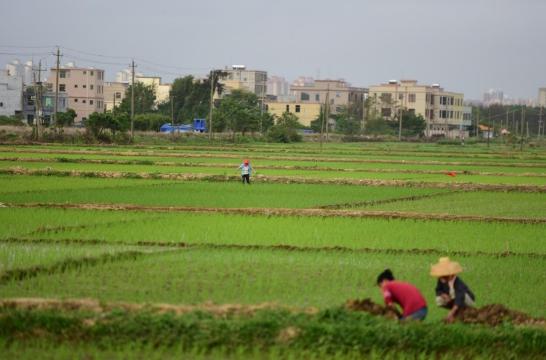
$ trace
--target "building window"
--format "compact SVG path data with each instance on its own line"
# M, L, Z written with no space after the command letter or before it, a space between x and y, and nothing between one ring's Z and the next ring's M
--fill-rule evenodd
M382 108L381 111L383 117L391 117L391 108Z
M316 102L320 101L320 94L316 93L318 94L315 94L315 101L318 101Z
M83 73L85 76L87 73L87 71L84 70Z
M90 76L94 76L94 72L92 71L90 71Z
M408 101L412 103L416 102L416 94L412 93L411 92L408 96Z
M91 99L89 102L90 105L93 105L94 103L93 99L92 101Z
M90 87L91 91L92 90L94 89L94 85L91 84Z
M380 96L381 102L384 103L390 104L392 101L392 94L390 93L382 93Z
M117 99L121 99L121 92L116 92L115 95L116 100Z
M300 105L295 105L295 112L298 113L299 113L301 109Z
M59 75L60 78L66 78L66 71L64 70L60 70Z
M302 92L300 96L300 100L303 101L308 101L310 98L309 94L304 92Z
M286 112L290 112L290 105L287 104L286 107Z
M265 106L265 110L268 111L269 111L269 107L267 103Z
M81 87L86 88L87 86L85 84Z
M339 98L340 97L340 93L338 92L336 92L336 97Z
M75 97L74 102L77 103L78 101L77 97L76 99Z
M78 88L78 85L76 84L75 83L74 88Z
M84 99L83 98L82 103L86 103L86 100Z
M0 102L0 107L3 107L3 102Z
M66 85L64 84L59 84L59 91L61 92L65 92L66 90Z

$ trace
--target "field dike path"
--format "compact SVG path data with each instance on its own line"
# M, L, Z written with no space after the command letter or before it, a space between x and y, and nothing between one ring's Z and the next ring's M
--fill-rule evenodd
M302 246L283 244L261 245L229 244L207 243L168 242L159 240L141 241L121 241L109 242L103 239L90 239L72 238L58 239L31 237L9 237L11 238L0 239L0 243L37 244L89 245L99 245L112 244L126 246L130 246L151 248L155 247L168 250L185 249L206 249L221 250L226 249L245 250L264 250L304 252L335 252L352 253L375 254L386 254L395 255L399 254L416 255L432 255L466 257L482 256L495 258L518 257L526 257L532 259L542 259L546 260L546 253L530 253L507 251L496 252L474 251L450 250L449 251L431 248L368 248L366 247L354 248L342 246ZM158 252L147 251L146 255L158 254Z
M546 163L536 162L507 162L482 161L479 159L472 158L467 161L448 161L426 160L373 159L364 159L356 157L328 157L306 156L285 156L253 155L251 159L258 160L302 161L319 162L361 163L398 164L425 165L469 166L494 166L526 168L546 168ZM145 151L120 151L78 150L42 149L0 148L3 152L20 153L28 153L68 155L102 155L126 157L146 157L169 158L203 158L234 159L241 160L242 154L236 154L183 153L183 152L174 153ZM464 153L459 155L464 157ZM316 155L316 151L312 153Z
M285 306L274 303L264 303L248 305L238 304L215 304L211 302L207 302L195 305L185 305L163 304L159 303L151 304L142 304L123 302L105 302L92 299L70 299L62 300L58 299L36 298L9 298L0 300L0 308L13 309L36 310L79 311L98 313L111 312L109 311L120 309L127 311L147 311L157 313L174 313L178 315L199 311L210 313L214 315L222 317L232 315L237 315L250 316L258 311L267 310L284 310L296 313L316 314L319 310L313 307L302 308Z
M527 218L469 215L406 212L388 211L353 210L322 209L316 208L307 209L289 208L231 208L209 207L169 206L150 206L130 204L98 204L82 203L78 204L56 203L20 203L16 204L4 203L4 207L19 208L48 208L71 209L94 210L121 211L178 212L213 213L244 215L283 216L328 217L367 218L401 219L424 220L451 221L501 222L506 223L545 224L546 218Z
M257 182L270 183L293 184L323 184L346 185L377 186L431 188L462 190L500 191L504 192L509 191L546 193L546 185L518 184L499 184L444 182L401 180L353 179L341 178L326 178L328 179L288 176L272 176L256 175L252 179ZM227 181L240 181L240 176L236 175L228 175L172 173L121 172L103 171L85 171L73 170L69 171L48 169L27 169L19 167L11 167L13 168L0 169L0 174L19 175L54 176L64 177L68 176L75 177L116 178L147 179L158 179L188 181L214 181L218 182Z
M13 280L18 281L34 277L43 274L52 274L82 267L83 266L90 266L128 259L135 259L147 253L143 251L121 251L123 252L109 253L93 256L85 256L77 258L69 258L47 265L36 265L31 267L11 269L0 273L0 284L6 283Z
M522 173L490 172L474 171L470 170L450 171L449 169L435 170L407 169L397 169L365 168L361 169L355 168L340 168L323 166L273 165L263 165L258 168L261 170L292 170L315 171L340 172L390 173L416 174L433 175L443 175L448 173L454 173L462 175L473 175L502 177L506 176L515 177L546 177L546 173ZM200 167L211 168L236 169L239 164L233 163L209 163L189 162L185 163L181 162L163 161L125 160L91 159L43 158L0 157L0 161L10 161L20 163L70 163L93 164L138 165L181 167Z

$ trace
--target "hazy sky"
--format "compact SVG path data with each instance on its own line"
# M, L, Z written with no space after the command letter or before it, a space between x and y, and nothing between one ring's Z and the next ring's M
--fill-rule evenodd
M54 45L60 45L65 53L63 61L75 60L78 65L93 65L107 70L106 78L110 79L134 57L140 72L170 80L177 74L205 74L211 67L218 68L234 64L245 64L248 68L267 70L270 75L279 75L291 80L300 75L325 78L344 78L354 85L366 86L394 79L416 79L424 83L439 83L449 90L465 92L465 98L481 98L481 93L489 88L500 88L513 97L537 97L538 87L546 86L546 0L305 0L177 0L48 0L3 1L0 17L0 64L16 58L26 60L31 52L36 54L34 58L44 57L50 67L53 63L53 56L41 54L52 51ZM29 48L43 45L50 48ZM100 54L109 57L98 57L90 54ZM167 65L172 67L153 65L149 63Z

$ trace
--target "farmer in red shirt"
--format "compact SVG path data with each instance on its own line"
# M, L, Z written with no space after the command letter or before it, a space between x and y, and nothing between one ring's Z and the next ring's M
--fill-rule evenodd
M426 301L418 289L414 285L404 282L395 280L391 270L387 269L377 277L377 284L381 289L385 302L387 306L394 307L393 303L397 303L402 308L403 312L402 316L399 320L404 320L408 319L413 320L424 320L428 311Z

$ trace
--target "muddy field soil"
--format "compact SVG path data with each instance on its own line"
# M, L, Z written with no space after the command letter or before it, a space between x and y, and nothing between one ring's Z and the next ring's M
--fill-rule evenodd
M546 319L542 318L535 318L525 313L510 309L501 304L492 304L477 308L467 308L460 310L456 320L468 324L480 324L493 326L497 326L507 322L515 325L539 325L546 326Z
M382 316L391 319L398 319L400 315L395 309L380 305L374 302L370 298L366 298L361 300L357 299L351 299L346 302L345 307L350 310L355 311L361 311L369 313L373 315Z
M516 310L512 310L501 304L492 304L477 308L467 308L460 310L456 320L466 324L477 324L493 326L497 326L506 323L510 323L514 325L533 325L546 327L546 319L533 317L527 314ZM356 299L347 300L345 307L349 310L366 312L377 316L381 316L392 319L398 319L400 314L393 309L378 304L367 298L362 300Z

